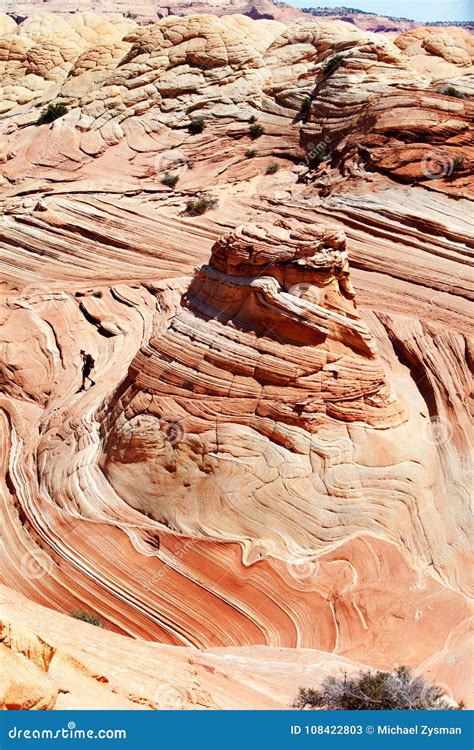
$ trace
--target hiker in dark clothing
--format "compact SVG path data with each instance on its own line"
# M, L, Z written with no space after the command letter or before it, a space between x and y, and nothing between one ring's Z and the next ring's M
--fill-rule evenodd
M82 357L83 361L82 370L82 378L83 380L82 385L78 392L85 390L85 386L86 380L89 380L91 384L90 388L95 385L95 380L94 382L90 376L90 374L95 366L95 362L93 358L90 354L86 354L84 350L81 350L80 353Z

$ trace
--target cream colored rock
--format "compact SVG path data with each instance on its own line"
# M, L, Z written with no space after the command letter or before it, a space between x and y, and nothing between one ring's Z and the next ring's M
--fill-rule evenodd
M474 43L472 35L465 29L453 27L439 29L435 27L425 27L411 30L403 33L395 39L395 44L409 56L415 56L421 54L436 56L456 65L467 66L474 64Z
M4 13L0 13L0 37L4 37L15 33L16 28L16 24L14 19Z
M344 658L307 650L249 648L240 650L218 649L209 651L165 646L133 640L34 605L5 587L0 587L0 616L11 632L30 632L30 637L38 641L40 632L53 645L53 656L47 676L31 661L0 643L0 707L13 708L98 709L169 710L236 709L288 709L302 681L308 680L316 686L326 675L345 669L349 674L363 667Z
M33 709L42 710L54 708L57 700L58 690L51 679L34 663L21 654L15 653L0 641L0 709L15 710L26 710Z

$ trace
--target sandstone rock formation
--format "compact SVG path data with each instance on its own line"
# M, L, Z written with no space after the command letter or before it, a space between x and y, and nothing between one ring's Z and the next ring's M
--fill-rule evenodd
M134 641L32 604L11 590L0 586L0 621L3 629L21 637L0 648L0 662L2 669L0 687L0 708L105 709L114 710L252 709L257 705L265 709L285 709L291 704L302 680L309 680L318 685L331 671L344 669L349 673L359 671L363 666L337 656L313 650L247 648L243 649L212 649L201 651L189 648L168 647L141 641ZM31 642L35 648L38 642L53 655L44 663L36 664L34 653L26 651ZM18 692L23 676L29 669L31 673L25 694ZM8 693L1 692L5 683L10 685ZM41 631L44 640L36 634Z
M2 592L0 656L10 677L0 684L0 700L5 706L88 707L87 699L102 707L164 707L145 663L156 651L168 671L163 690L177 689L183 707L286 707L304 677L316 681L316 669L360 664L388 668L406 662L440 683L457 699L472 701L469 692L469 495L472 483L470 407L472 264L472 62L469 39L458 31L415 30L393 40L341 22L299 21L290 25L238 16L167 17L147 27L125 17L79 13L73 16L36 15L15 26L6 17L1 25L0 229L0 580L10 588ZM81 349L93 355L95 387L81 392ZM65 618L78 607L98 614L107 629L94 628ZM34 124L48 105L62 103L69 112L52 123ZM126 660L121 674L111 667L118 649ZM194 200L210 210L193 217ZM202 117L201 133L188 126Z
M331 533L321 528L321 512L328 495L342 496L334 476L346 450L352 454L351 423L363 423L379 429L402 424L407 418L383 372L373 338L355 310L343 232L280 221L277 225L247 225L221 237L214 245L209 265L201 266L176 309L167 302L168 312L160 317L147 346L130 365L130 386L120 391L120 401L108 407L103 463L105 474L126 502L178 531L196 536L227 537L252 547L252 561L268 553L276 555L307 554L318 547L322 535ZM367 453L384 450L381 434L373 439L364 434L359 437Z
M422 24L404 18L390 17L362 11L344 6L331 8L319 7L311 7L305 11L289 3L269 0L169 0L164 4L141 2L139 6L127 0L103 0L99 3L94 0L77 0L73 2L53 0L30 0L26 3L22 0L17 0L13 6L12 0L0 0L0 10L20 19L39 13L67 14L86 11L112 13L118 12L143 24L153 23L158 19L172 15L177 16L202 15L211 13L218 16L234 14L245 15L253 19L273 19L287 24L299 19L314 17L321 21L333 21L338 20L350 23L365 31L389 33L394 34L420 27ZM452 15L453 20L461 27L472 30L474 23L458 21L459 12L454 8ZM445 23L436 21L431 28L443 31Z
M301 10L289 4L275 3L270 0L169 0L165 3L142 2L138 5L126 0L102 0L98 3L94 0L78 0L60 3L56 0L33 0L27 3L20 0L12 6L11 0L1 0L0 10L20 19L45 12L64 15L79 12L110 13L119 13L142 24L155 23L158 19L170 16L181 16L213 14L219 16L234 14L246 15L253 19L274 19L287 23L297 19L308 17ZM405 28L412 28L409 24Z

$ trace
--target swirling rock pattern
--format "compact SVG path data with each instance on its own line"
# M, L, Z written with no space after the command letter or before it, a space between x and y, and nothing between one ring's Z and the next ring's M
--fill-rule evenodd
M304 554L322 537L322 508L326 492L348 499L336 480L336 472L354 456L350 424L355 423L384 428L402 424L407 418L383 372L374 341L355 308L343 232L309 227L296 223L281 222L277 225L245 225L219 239L213 246L210 263L200 268L172 316L161 315L148 345L132 362L129 377L136 377L110 412L104 456L104 470L118 491L128 502L178 530L215 536L219 526L241 542L261 540L257 558L266 550L278 555L288 549ZM287 516L286 528L295 512L293 505L300 506L307 519L316 514L313 541L301 547L303 520L296 524L299 533L286 539L278 519ZM384 438L376 436L374 444L380 451ZM361 437L370 453L370 437Z
M35 16L19 24L1 23L0 58L2 69L0 285L0 580L10 588L2 591L0 658L8 675L21 663L21 681L0 683L0 702L8 706L65 707L100 707L163 707L174 685L184 707L283 707L289 704L308 664L391 667L405 662L441 682L455 698L469 700L469 493L472 482L469 418L472 298L472 63L466 36L415 29L393 40L338 22L303 21L291 25L226 16L169 17L143 28L128 18L79 13L73 17ZM144 665L156 648L169 670L162 695ZM78 607L98 613L110 633L64 618ZM70 111L50 125L33 124L48 102L64 102ZM94 386L81 392L81 348L95 358ZM187 203L208 193L217 201L204 216L190 217ZM117 652L130 656L122 674L112 672ZM201 116L206 126L199 135L188 132L190 120ZM344 57L330 76L325 66L334 53ZM179 176L174 190L161 181L166 172ZM286 670L292 675L279 692L274 684ZM91 648L78 652L79 631Z
M104 709L141 710L225 709L251 709L258 705L266 709L285 709L293 699L302 680L309 679L318 685L326 675L337 669L355 672L363 666L344 658L314 650L274 649L263 650L257 647L242 649L213 649L201 651L135 641L131 652L129 639L64 616L33 604L5 587L0 587L0 661L2 668L0 687L0 708ZM2 643L3 633L8 633L8 640ZM45 653L48 659L38 659Z

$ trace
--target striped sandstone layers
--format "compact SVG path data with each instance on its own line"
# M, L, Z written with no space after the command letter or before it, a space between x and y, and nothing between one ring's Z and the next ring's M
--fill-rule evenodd
M269 551L275 554L308 553L322 543L322 508L334 513L340 501L349 515L357 509L336 481L336 471L354 453L353 439L364 445L363 452L382 451L387 428L401 426L408 419L384 373L373 338L356 310L343 232L282 221L275 225L245 225L221 237L214 245L209 264L200 267L176 308L158 315L149 344L135 358L116 405L109 406L105 430L104 471L120 495L133 506L180 532L254 543L253 560ZM335 523L332 534L344 533L343 527Z
M312 657L336 670L342 661L386 668L405 662L446 685L456 698L469 699L469 495L472 483L469 423L472 301L472 55L469 38L461 32L417 30L393 41L338 22L282 24L234 16L170 18L142 28L129 18L79 14L63 17L37 15L15 26L6 18L1 25L0 332L0 579L32 602L27 642L37 639L84 662L67 638L69 612L79 608L95 612L111 632L87 629L93 675L109 647L127 654L126 677L103 673L121 693L138 663L156 653L155 674L168 653L225 649L224 658L249 659L275 705L285 705L302 672L277 696L267 685L284 678L274 655L301 663ZM222 680L218 698L207 686L203 707L270 706L260 690L236 698L237 686ZM38 704L62 706L61 679L45 694L44 676L24 664L26 679L38 679ZM95 357L94 388L81 392L81 348ZM70 110L53 124L34 124L46 104L61 102ZM22 600L7 591L5 621L17 627ZM217 200L203 216L190 216L186 204L203 196ZM152 681L135 692L155 708ZM17 663L16 651L2 641L4 662ZM204 132L189 133L191 119L204 118ZM344 57L330 76L325 66L336 53ZM173 189L161 181L168 172L180 178ZM37 603L64 612L44 614ZM104 707L115 699L104 687ZM152 647L123 636L161 643Z

